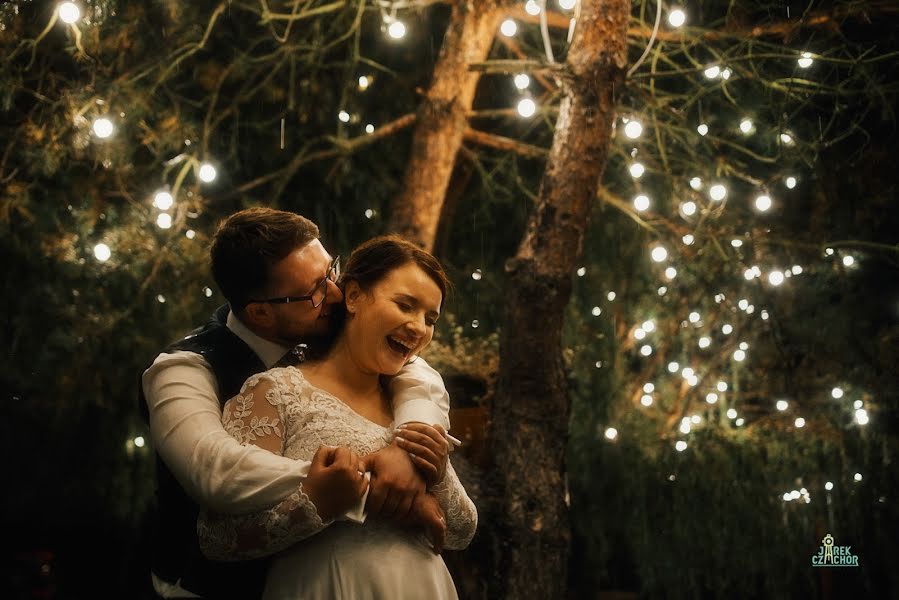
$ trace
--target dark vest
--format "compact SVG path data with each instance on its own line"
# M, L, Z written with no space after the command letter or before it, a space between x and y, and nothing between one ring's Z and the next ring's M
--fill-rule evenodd
M181 586L206 598L252 600L261 597L268 561L217 562L206 559L200 551L197 533L197 521L199 506L185 492L157 453L156 458L156 504L153 522L151 559L153 573L171 584L181 579ZM265 370L265 366L255 352L225 326L229 308L225 305L216 310L209 322L168 347L162 352L189 351L201 354L211 366L218 384L220 405L238 393L244 381L252 375ZM142 414L148 420L148 409L141 384L139 394Z

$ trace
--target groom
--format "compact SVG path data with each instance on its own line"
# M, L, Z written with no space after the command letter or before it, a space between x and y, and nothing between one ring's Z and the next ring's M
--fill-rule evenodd
M329 313L344 298L336 284L340 259L333 259L318 240L318 226L297 214L265 208L253 208L236 213L223 222L214 235L211 250L212 275L229 304L219 308L208 323L162 351L143 374L140 396L157 454L157 510L152 553L152 586L160 598L257 598L262 592L266 562L220 563L207 560L200 553L195 526L200 504L220 513L240 514L270 508L295 492L310 473L310 462L287 459L251 445L242 446L223 429L221 419L222 404L237 393L247 377L275 366L294 364L303 352L296 345L325 339L331 334ZM415 495L424 491L426 485L405 451L394 443L366 460L372 475L368 496L361 501L370 513L402 519ZM448 430L449 399L440 375L420 359L405 367L390 383L396 425L413 422L437 424ZM363 505L346 514L347 519L363 521Z

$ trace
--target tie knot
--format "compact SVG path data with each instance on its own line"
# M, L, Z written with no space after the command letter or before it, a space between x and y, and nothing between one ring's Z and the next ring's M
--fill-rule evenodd
M284 355L276 364L275 367L280 367L295 366L305 361L307 346L306 344L298 344Z

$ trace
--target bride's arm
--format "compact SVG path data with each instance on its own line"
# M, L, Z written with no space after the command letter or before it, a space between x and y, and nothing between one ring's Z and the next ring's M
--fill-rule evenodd
M433 487L430 491L437 499L445 515L447 526L446 537L444 546L449 549L458 550L467 547L474 536L477 527L478 519L477 509L467 494L450 462L447 462L446 473L442 481Z
M201 512L197 526L201 549L208 558L215 560L239 560L270 555L320 531L361 498L367 486L366 479L359 477L359 459L349 449L321 447L315 456L308 476L294 493L270 509L242 515L227 515L206 510ZM243 444L251 444L283 456L284 428L284 409L280 386L271 375L263 373L248 379L239 394L226 403L223 414L223 424L226 431Z

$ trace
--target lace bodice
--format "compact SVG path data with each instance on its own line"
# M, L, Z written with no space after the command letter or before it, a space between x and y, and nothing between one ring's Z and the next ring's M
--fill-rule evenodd
M385 427L366 419L336 397L310 384L297 368L287 367L260 373L247 380L239 394L225 404L222 424L232 436L243 444L256 443L289 458L311 461L319 446L347 446L361 456L380 450L390 444L393 434L392 427ZM245 515L225 515L204 511L197 522L201 548L208 557L217 560L237 560L273 554L317 533L332 524L321 520L314 505L301 487L296 492L271 509ZM438 499L447 519L446 548L465 548L472 538L477 524L477 512L449 462L444 479L430 490ZM369 522L358 527L371 527Z

